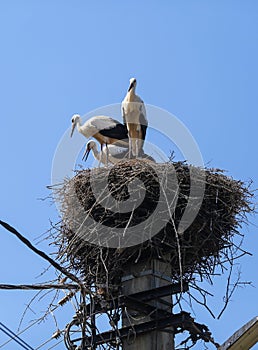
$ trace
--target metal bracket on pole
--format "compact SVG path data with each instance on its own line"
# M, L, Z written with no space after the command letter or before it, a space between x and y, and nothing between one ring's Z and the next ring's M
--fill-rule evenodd
M127 306L132 304L132 300L136 300L139 302L147 302L161 298L167 296L179 293L187 292L189 289L188 284L185 282L181 283L183 284L179 283L171 284L152 289L128 295L122 295L118 297L111 300L106 300L104 309L101 302L95 304L95 312L99 312L99 313L103 312L107 310L112 310L123 306ZM88 313L90 313L90 303L86 307ZM134 308L135 304L132 308ZM139 303L136 304L139 305Z
M210 341L211 335L206 326L195 323L193 318L191 317L189 313L181 312L182 313L166 316L168 317L159 318L143 323L132 326L125 327L121 328L117 331L111 330L113 331L104 332L100 334L96 335L96 345L99 345L107 343L112 343L117 341L118 333L119 331L119 338L122 339L128 338L128 336L133 332L137 336L155 330L164 330L168 327L173 327L176 334L187 330L196 337L202 339L206 342ZM88 343L91 343L91 339L90 336L87 340Z

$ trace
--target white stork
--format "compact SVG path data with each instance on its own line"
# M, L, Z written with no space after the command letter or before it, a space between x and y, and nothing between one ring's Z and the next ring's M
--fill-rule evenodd
M107 149L107 147L103 147L102 152L98 151L96 142L91 140L86 145L85 151L83 157L81 159L86 161L90 153L90 151L92 151L94 158L100 162L106 165L107 152L108 151L108 160L110 163L114 164L118 162L122 159L128 156L129 149L128 148L120 147L115 144L112 144L108 146L108 150Z
M128 147L128 132L126 126L122 124L116 120L110 117L104 116L95 116L87 120L82 126L82 120L79 114L75 114L72 118L72 123L71 138L73 134L76 126L77 126L77 130L87 138L93 137L100 143L101 147L101 152L104 144L105 145L116 143L116 145L123 147ZM108 148L106 153L107 159L108 163Z
M115 164L119 162L124 159L128 158L129 149L127 148L120 147L115 144L113 144L108 146L108 160L111 164ZM94 158L100 162L106 165L106 161L107 147L102 148L102 152L98 152L97 145L95 141L89 141L86 145L85 151L83 157L81 159L86 161L90 153L91 150L93 153ZM144 153L143 152L141 156L145 161L155 162L155 160L150 156Z
M130 158L132 155L136 157L140 156L143 151L143 146L146 134L148 123L146 116L146 111L145 106L143 101L135 92L137 82L135 78L131 78L130 83L127 94L122 102L122 111L123 121L127 128L128 129Z

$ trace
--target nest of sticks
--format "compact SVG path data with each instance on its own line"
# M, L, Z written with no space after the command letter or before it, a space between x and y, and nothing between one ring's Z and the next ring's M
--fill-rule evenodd
M103 168L80 170L73 178L65 180L63 184L54 188L55 199L59 202L62 217L55 243L58 247L58 257L63 262L67 262L70 268L80 273L85 282L90 286L97 285L120 286L121 277L128 266L152 259L160 259L169 263L171 267L171 277L173 281L190 280L196 275L210 278L217 266L223 267L226 261L232 260L238 256L241 243L240 229L242 224L247 222L246 214L252 212L252 194L248 186L225 175L218 169L197 168L182 162L170 162L161 164L151 163L141 160L125 160L110 168Z

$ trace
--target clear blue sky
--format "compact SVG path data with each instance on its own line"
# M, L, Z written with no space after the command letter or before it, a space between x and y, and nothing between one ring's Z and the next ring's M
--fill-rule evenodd
M38 200L50 194L45 187L51 183L51 163L57 144L69 126L72 113L84 114L98 107L113 103L119 103L123 98L131 75L138 78L138 92L145 102L165 109L177 116L188 128L198 143L204 159L210 166L226 169L229 175L245 181L254 179L254 189L258 184L257 165L257 140L258 118L257 90L258 72L258 1L220 0L131 1L127 2L111 1L62 0L28 1L10 0L0 2L0 39L1 44L0 67L1 127L1 219L13 225L35 243L38 237L50 228L49 220L57 220L55 206L48 201ZM220 320L213 320L205 310L196 309L196 321L207 324L218 342L222 342L244 323L258 314L257 295L258 276L257 227L258 219L253 215L250 228L242 227L245 234L244 247L254 255L241 259L243 280L253 281L254 287L241 288L236 291L226 311ZM0 254L1 283L34 283L53 278L53 273L36 278L48 265L20 243L6 231L0 228L1 239ZM15 331L25 307L34 294L29 292L0 291L1 321ZM51 336L55 329L54 324L51 320L24 332L23 337L35 348ZM222 289L226 281L222 275L210 290L218 296L211 299L210 304L216 314L222 305ZM37 316L31 312L27 316L24 327ZM50 252L48 245L44 242L37 247ZM47 303L43 302L36 310L42 312ZM0 332L0 346L7 338ZM8 344L3 349L16 349L15 345ZM70 318L61 320L62 325L68 323ZM62 345L54 349L63 349Z

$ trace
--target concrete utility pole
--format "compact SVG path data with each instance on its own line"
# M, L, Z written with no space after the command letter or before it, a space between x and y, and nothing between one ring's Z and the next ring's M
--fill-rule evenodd
M122 279L122 288L124 296L150 290L156 288L171 284L170 275L171 277L171 264L152 259L149 261L130 265L125 271L124 276ZM132 332L128 335L127 339L123 341L123 350L174 350L174 338L173 327L168 327L166 331L158 329L151 330L147 333L138 335ZM123 327L138 325L151 320L155 317L155 311L147 315L142 312L127 308L123 313L122 322ZM163 297L158 300L149 301L147 306L150 305L156 309L161 313L172 313L172 295Z

